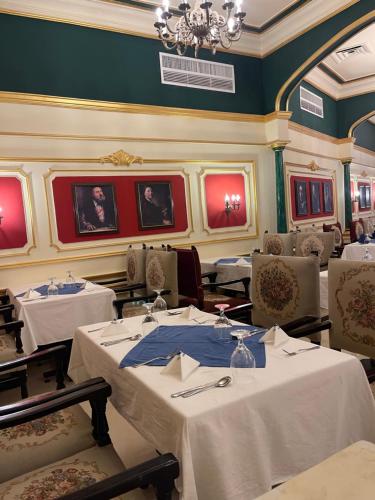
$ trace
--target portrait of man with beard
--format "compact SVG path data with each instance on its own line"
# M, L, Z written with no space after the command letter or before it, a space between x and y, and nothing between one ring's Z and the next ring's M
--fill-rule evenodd
M73 185L73 191L75 203L76 219L79 234L85 234L95 232L113 232L118 230L117 223L117 213L114 192L114 188L112 184L101 184L99 185Z

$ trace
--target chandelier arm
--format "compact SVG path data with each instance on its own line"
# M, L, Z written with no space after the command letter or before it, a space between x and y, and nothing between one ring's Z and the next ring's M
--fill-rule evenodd
M226 12L226 18L225 22L222 26L223 28L228 26L228 22L233 9L232 8L228 8Z
M174 31L170 26L168 23L168 20L165 21L166 27L171 34L176 35L177 33L177 31Z
M165 49L168 50L174 50L176 48L177 44L178 43L174 43L170 45L167 43L169 42L162 38L161 39L162 43Z
M187 26L192 32L192 27L189 21L189 19L187 15L187 11L184 11L184 18Z
M209 8L207 7L205 7L206 17L207 28L209 31L210 27L210 15Z

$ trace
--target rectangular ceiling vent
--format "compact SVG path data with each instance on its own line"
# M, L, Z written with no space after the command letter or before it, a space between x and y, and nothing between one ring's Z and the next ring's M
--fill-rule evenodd
M225 64L173 55L164 53L159 53L160 59L161 81L163 84L197 88L222 92L235 93L235 85L234 66Z
M323 99L319 96L301 86L300 89L300 108L305 111L315 115L321 118L324 118L324 106Z
M373 52L369 44L365 43L363 44L359 44L351 47L347 47L339 50L333 53L332 55L336 62L340 63L350 58L362 55L372 54Z

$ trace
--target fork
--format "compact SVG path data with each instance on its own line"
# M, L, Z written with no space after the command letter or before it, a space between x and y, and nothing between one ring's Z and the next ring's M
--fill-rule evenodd
M317 349L321 348L320 347L319 345L316 345L312 347L299 349L296 351L291 352L284 349L281 349L289 356L294 356L300 353Z
M157 360L169 360L171 359L180 353L180 351L179 350L164 356L158 356L144 362L133 365L132 366L133 368L137 368L141 366L147 365L147 364Z

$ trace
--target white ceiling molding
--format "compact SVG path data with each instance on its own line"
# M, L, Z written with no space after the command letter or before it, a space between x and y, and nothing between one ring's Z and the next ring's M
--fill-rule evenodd
M70 22L78 24L90 25L94 27L141 35L156 38L156 34L153 24L155 19L154 12L119 4L98 0L0 0L0 12L9 12L37 17L43 17L55 20ZM295 11L269 29L260 34L244 33L239 41L234 44L231 52L240 53L261 57L275 50L280 46L295 38L324 19L333 15L336 11L345 9L357 0L313 0ZM249 7L247 22L251 25L251 7ZM274 14L278 13L281 9L275 9Z
M316 66L304 79L317 88L330 96L336 100L344 99L358 95L374 92L375 90L375 75L362 80L341 84L337 82Z

